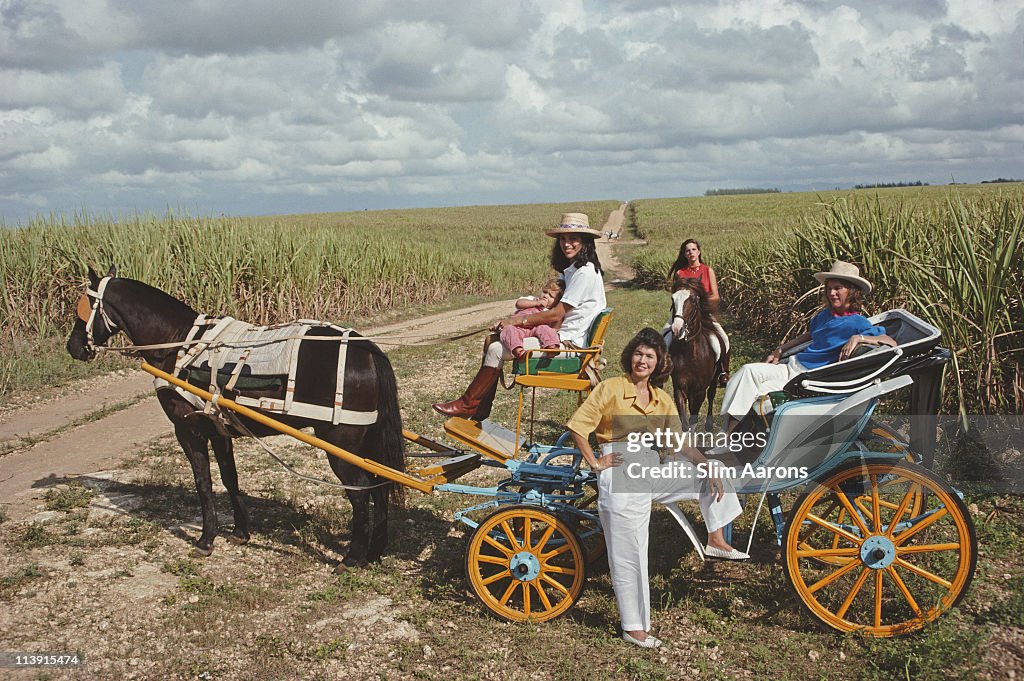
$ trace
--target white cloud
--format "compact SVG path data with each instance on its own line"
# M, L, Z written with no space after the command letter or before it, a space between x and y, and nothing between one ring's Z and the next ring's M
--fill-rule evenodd
M23 218L39 210L158 210L185 200L204 212L253 213L397 206L681 194L730 183L828 187L866 181L920 179L935 182L1021 175L1024 14L1016 3L999 0L914 0L887 4L858 0L741 0L676 3L662 0L455 0L449 3L391 0L213 3L202 0L8 0L0 6L0 215Z

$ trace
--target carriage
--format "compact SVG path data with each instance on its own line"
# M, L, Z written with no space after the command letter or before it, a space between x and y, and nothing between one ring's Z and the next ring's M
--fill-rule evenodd
M934 448L935 421L926 416L913 419L909 441L872 417L881 397L912 384L911 413L935 414L938 404L938 384L949 352L938 346L939 331L905 311L895 310L871 319L899 343L795 377L783 391L767 396L744 423L761 444L739 451L728 448L706 452L723 469L750 471L735 480L736 492L760 496L756 518L767 501L788 580L810 613L834 629L887 637L920 629L960 601L972 580L977 558L977 542L973 524L960 494L926 467ZM231 413L266 432L284 433L327 452L335 470L361 470L367 482L381 479L425 493L458 493L484 499L454 514L470 530L465 559L470 588L489 612L509 621L546 621L569 612L582 593L587 571L603 554L603 542L596 507L595 479L564 434L553 446L530 442L522 434L522 391L517 429L454 417L445 424L445 434L462 446L452 447L403 429L401 436L440 460L404 470L346 446L338 427L307 433L304 420L271 416L258 403L248 406L232 392L239 372L225 371L223 389L215 367L207 376L211 387L145 361L141 367L183 395L191 395L208 412ZM576 390L581 398L590 387L584 369L599 357L610 314L604 314L591 332L591 344L576 362L562 368L525 361L515 380L522 390L546 387ZM96 278L74 333L88 338L89 345L101 345L111 334L120 328L129 315L107 315L102 308L104 282ZM458 479L482 466L503 470L504 479L490 487L461 484ZM685 516L676 506L667 507L703 559L702 545ZM362 533L354 525L353 540L379 544L380 527ZM93 338L95 320L102 319L102 337ZM349 407L339 394L333 414ZM344 360L335 359L334 372L344 374ZM353 499L354 521L359 512Z

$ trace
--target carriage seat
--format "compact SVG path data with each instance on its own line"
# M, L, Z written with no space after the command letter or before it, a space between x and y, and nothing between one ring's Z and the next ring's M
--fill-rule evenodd
M948 359L948 351L937 347L940 337L939 329L905 310L896 309L868 317L871 324L885 327L887 334L897 342L897 346L865 346L856 352L853 357L796 375L783 389L788 397L800 397L819 394L845 394L852 393L878 379L885 379L914 372L926 366L944 362ZM805 348L806 344L792 349L786 356L796 354Z
M512 371L516 384L529 387L548 387L575 390L582 390L582 381L588 387L590 383L587 373L588 367L597 367L600 361L606 332L613 315L613 308L604 308L594 319L588 332L586 347L568 351L559 348L527 350L523 358L512 361Z

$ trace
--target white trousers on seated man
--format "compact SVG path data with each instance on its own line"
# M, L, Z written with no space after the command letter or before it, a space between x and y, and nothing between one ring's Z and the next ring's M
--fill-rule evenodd
M649 630L651 625L650 614L650 590L648 568L649 528L652 501L666 505L685 500L699 500L702 515L709 533L727 525L740 515L741 508L737 495L728 490L720 501L716 501L713 492L686 491L694 488L693 480L685 481L662 479L660 484L652 484L650 491L636 492L613 491L613 477L618 477L621 482L630 463L639 462L646 466L653 466L659 463L658 453L648 450L633 454L627 451L625 443L610 443L602 446L602 452L606 455L615 450L625 460L621 466L600 471L598 481L599 492L597 505L606 545L612 583L620 616L621 626L624 631Z
M759 397L770 392L781 390L795 376L808 370L794 356L778 364L762 363L752 363L743 365L728 381L722 403L721 415L741 419L749 412Z

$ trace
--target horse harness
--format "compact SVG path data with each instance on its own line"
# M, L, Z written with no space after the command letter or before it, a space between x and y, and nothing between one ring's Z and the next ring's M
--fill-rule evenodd
M98 315L110 336L118 330L117 326L108 316L103 305L103 296L107 285L113 277L108 275L102 278L94 290L87 285L86 291L80 297L77 303L76 310L78 318L85 322L85 330L86 338L85 349L95 355L97 348L94 341L94 331L96 319Z

